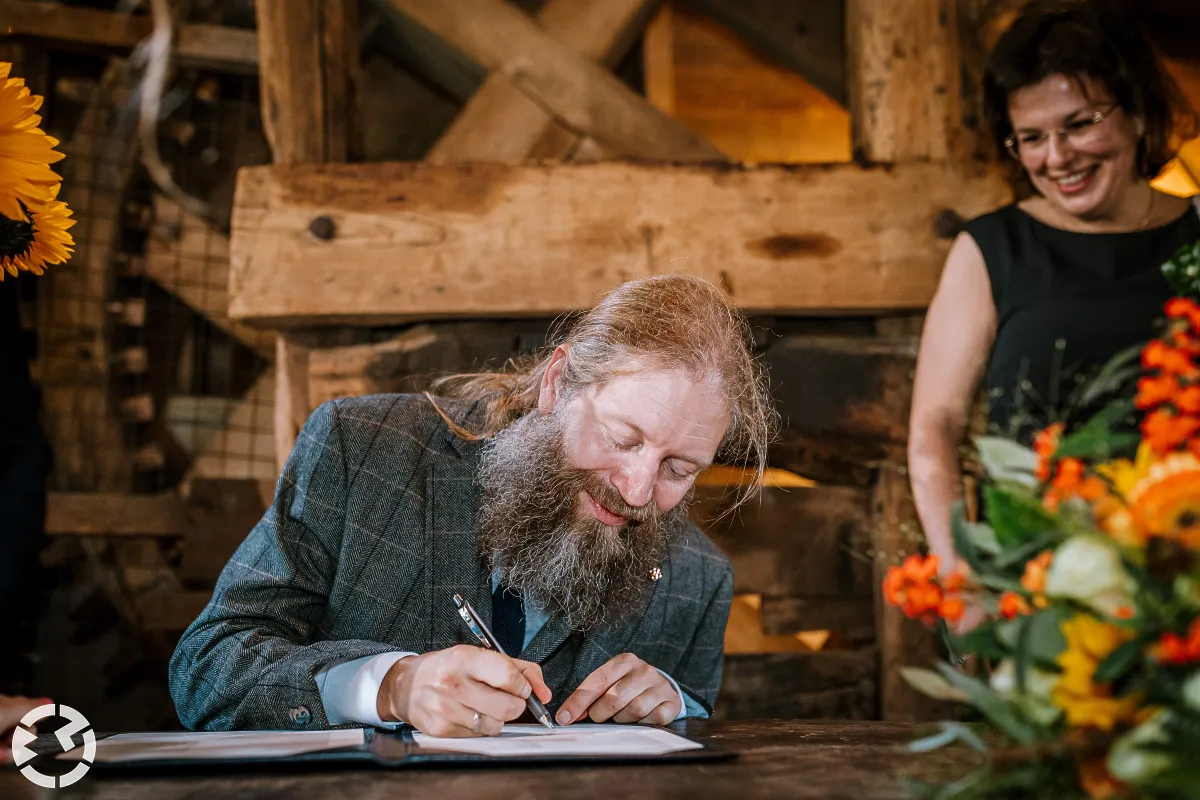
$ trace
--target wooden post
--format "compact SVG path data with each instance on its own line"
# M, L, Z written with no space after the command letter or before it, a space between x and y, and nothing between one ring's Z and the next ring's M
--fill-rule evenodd
M856 159L872 162L890 162L914 159L945 160L956 155L962 136L961 68L955 0L846 0L847 87Z
M276 164L344 162L356 154L357 17L355 0L257 0L256 9L259 42L260 92L264 127ZM293 396L292 390L296 382L290 375L291 367L302 366L305 355L291 335L282 334L277 344L276 416L276 453L280 467L290 451L308 410L306 398Z
M957 0L846 0L847 92L851 113L855 158L866 162L962 161L972 139L964 126ZM880 711L884 720L926 720L946 716L948 708L912 690L900 677L899 666L927 666L943 657L937 636L876 596L876 628L880 646ZM888 567L899 555L915 552L923 542L906 469L902 461L884 465L877 475L874 500L873 546L876 556L876 592ZM877 320L877 331L883 335L907 337L920 333L922 321L920 316Z

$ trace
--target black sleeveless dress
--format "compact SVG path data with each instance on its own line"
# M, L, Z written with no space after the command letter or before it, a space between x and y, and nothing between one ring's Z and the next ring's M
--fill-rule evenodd
M1079 406L1079 388L1095 375L1107 360L1128 347L1148 341L1157 334L1165 303L1173 294L1160 269L1183 245L1200 240L1200 216L1195 209L1159 228L1129 233L1084 233L1061 230L1038 221L1013 204L971 220L964 228L979 246L985 261L997 314L997 332L985 378L991 432L1014 436L1027 443L1033 432L1058 419L1070 426L1083 422L1098 409Z

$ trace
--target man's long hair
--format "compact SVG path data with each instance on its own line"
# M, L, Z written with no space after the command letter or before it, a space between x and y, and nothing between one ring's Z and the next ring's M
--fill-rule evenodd
M566 356L561 377L566 390L600 384L617 377L658 369L680 369L700 380L713 382L725 399L732 419L716 455L719 461L754 470L758 479L745 485L737 503L750 499L760 486L769 447L778 427L777 416L771 400L765 370L753 354L754 340L745 318L709 282L693 276L665 275L631 281L612 290L594 307L551 336L551 342L565 346ZM509 361L501 371L450 375L433 382L428 397L458 437L476 441L489 438L537 407L541 381L551 362L552 350ZM478 430L465 430L437 406L436 395L484 404L483 422Z

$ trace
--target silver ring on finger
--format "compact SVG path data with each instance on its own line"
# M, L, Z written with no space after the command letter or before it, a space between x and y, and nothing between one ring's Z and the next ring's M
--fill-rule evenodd
M481 733L480 727L481 725L481 716L477 710L473 715L472 730L473 734L478 735Z

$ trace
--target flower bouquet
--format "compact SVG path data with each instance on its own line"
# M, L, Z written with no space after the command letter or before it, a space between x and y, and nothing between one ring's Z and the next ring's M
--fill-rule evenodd
M960 505L954 511L953 535L966 569L939 579L936 557L911 556L886 574L885 599L925 622L955 621L970 603L990 612L988 621L966 634L948 636L949 650L975 663L969 671L942 662L936 669L904 668L905 680L934 698L964 703L987 722L984 728L946 721L939 732L910 746L918 752L958 742L978 750L980 767L958 782L947 786L913 785L918 794L930 798L1091 797L1200 798L1200 305L1181 295L1166 305L1167 324L1161 338L1108 364L1097 383L1136 385L1136 396L1115 401L1068 435L1059 424L1039 432L1031 449L1005 438L983 437L976 442L986 476L983 486L984 523L967 521ZM1200 243L1164 268L1179 289L1198 282Z

